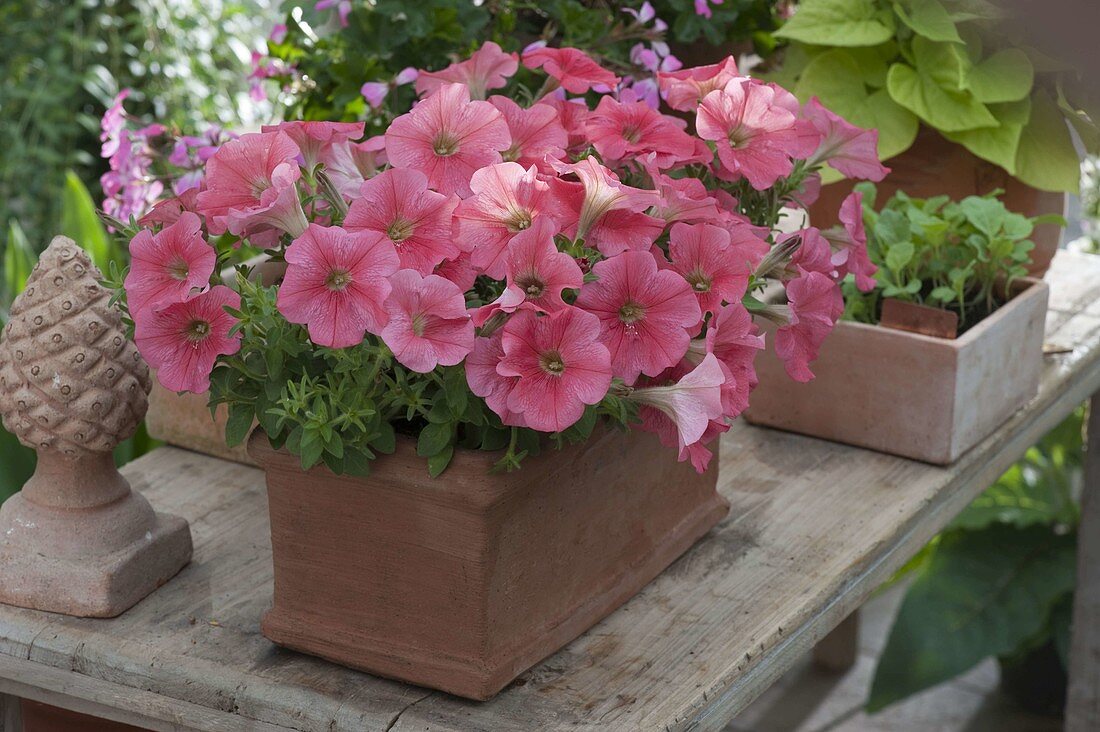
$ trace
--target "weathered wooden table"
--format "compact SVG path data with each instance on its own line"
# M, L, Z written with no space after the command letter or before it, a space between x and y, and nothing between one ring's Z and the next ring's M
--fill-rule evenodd
M160 448L123 470L157 507L190 519L196 546L194 561L176 579L115 620L83 620L0 606L0 693L8 696L7 717L15 716L10 697L22 697L158 730L533 730L537 729L718 730L840 622L1036 440L1100 387L1100 257L1062 253L1048 277L1053 289L1041 394L980 446L946 469L738 423L724 438L719 484L733 506L728 519L630 602L486 704L476 703L362 674L272 646L258 631L271 594L271 559L262 473L253 468L175 448ZM1100 729L1100 452L1090 457L1090 498L1086 503L1074 645L1070 729ZM1099 407L1093 411L1093 445L1100 432Z

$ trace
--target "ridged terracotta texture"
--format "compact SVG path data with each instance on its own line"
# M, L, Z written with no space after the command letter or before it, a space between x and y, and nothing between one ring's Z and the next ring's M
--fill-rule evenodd
M915 198L927 198L939 195L947 195L956 200L972 195L982 195L997 189L1004 190L1002 200L1009 210L1030 216L1045 214L1064 215L1066 208L1066 196L1062 193L1042 191L1031 187L1012 177L1000 167L976 157L965 148L949 141L933 130L922 127L913 146L899 155L884 162L892 171L877 187L877 202L879 206L900 190ZM821 229L836 224L839 207L854 185L852 181L845 180L823 186L819 197L809 210L811 223ZM1051 222L1037 226L1032 238L1036 246L1032 253L1031 275L1040 277L1046 272L1061 240L1061 227Z
M79 616L109 617L118 615L176 574L190 559L192 547L188 524L181 518L155 513L143 496L134 492L115 467L111 450L134 433L145 414L150 381L147 366L126 336L118 309L110 305L111 294L97 282L101 277L85 253L70 240L57 236L42 255L20 296L14 301L0 347L0 409L5 427L39 455L35 472L19 493L0 506L0 602Z
M839 322L810 366L816 377L808 383L793 382L772 350L761 352L756 361L760 383L753 392L746 418L752 423L836 441L937 464L948 464L986 437L1037 393L1042 360L1042 348L1049 289L1043 281L1026 278L1017 281L1018 295L956 339L945 339L847 321ZM773 338L775 325L764 323L768 339Z
M647 433L600 431L588 442L524 460L523 469L506 475L487 472L499 455L460 450L443 476L431 480L412 440L400 439L395 454L378 460L369 479L338 477L321 467L303 474L295 456L273 449L258 429L249 441L250 450L266 471L270 509L274 568L274 603L262 622L263 634L278 644L362 670L480 700L488 699L528 668L581 634L640 590L726 515L729 505L716 491L717 458L710 473L700 476Z

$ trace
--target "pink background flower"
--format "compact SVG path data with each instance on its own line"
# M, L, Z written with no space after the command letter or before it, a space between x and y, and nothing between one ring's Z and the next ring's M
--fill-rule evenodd
M417 75L415 88L418 94L422 95L436 91L445 83L462 83L468 87L472 99L481 100L485 99L487 90L496 89L506 86L508 78L514 75L518 68L518 55L514 53L505 53L498 44L488 40L465 61L455 63L437 72L422 71Z
M583 94L593 88L613 89L619 84L619 77L601 66L585 53L575 48L559 48L541 47L524 50L522 61L525 66L532 69L540 68L559 83L567 91L574 94Z

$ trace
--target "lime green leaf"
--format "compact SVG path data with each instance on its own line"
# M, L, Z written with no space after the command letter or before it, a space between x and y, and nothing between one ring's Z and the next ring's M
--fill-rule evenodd
M1022 131L1017 155L1015 176L1025 183L1041 190L1078 193L1080 181L1080 162L1064 116L1055 103L1045 91L1039 90L1032 97L1032 113L1029 121Z
M989 111L1001 122L999 127L982 128L957 132L941 132L947 139L962 145L975 155L1003 168L1014 176L1016 171L1016 157L1023 129L1029 119L1031 106L1030 99L1025 99L1018 102L989 105Z
M1026 53L1017 49L1006 49L996 53L973 66L966 76L964 86L977 101L984 103L1013 102L1027 98L1031 91L1034 83L1034 68Z
M872 0L806 0L799 5L795 15L774 34L778 37L812 44L835 46L872 46L887 42L894 37L895 23L892 12L878 8Z
M946 534L906 595L878 664L867 708L874 712L904 697L959 675L988 656L1006 655L1042 629L1055 602L1075 584L1074 537L1056 534L1046 527L1015 528L996 525L980 531L957 531Z
M970 66L963 47L959 44L937 43L917 36L912 45L915 68L904 63L894 63L888 72L887 85L890 95L897 103L914 113L931 126L941 131L958 131L982 127L994 127L999 124L986 107L961 88Z
M880 89L868 94L867 86L861 79L862 70L860 64L848 49L834 49L815 57L807 66L794 92L803 102L816 95L824 105L854 125L879 131L878 151L880 159L887 159L909 148L916 137L919 125L917 117L893 101L885 89Z
M937 0L910 0L906 3L894 5L899 17L916 33L933 41L952 42L962 42L955 24L946 8Z
M36 260L35 254L18 222L13 218L9 224L8 238L3 260L5 293L8 303L17 295L22 292Z
M66 172L66 177L61 206L61 229L60 233L70 238L88 253L94 263L101 271L106 272L112 260L120 266L124 266L126 262L122 254L109 236L97 214L95 205L87 189L77 175L70 170Z

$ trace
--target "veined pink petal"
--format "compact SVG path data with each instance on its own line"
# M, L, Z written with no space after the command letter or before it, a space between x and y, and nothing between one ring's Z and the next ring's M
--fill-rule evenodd
M473 325L466 310L464 294L454 283L436 275L421 276L416 270L402 269L390 277L392 290L386 301L389 321L381 333L382 338L400 363L411 370L422 373L430 372L439 365L449 366L458 364L469 354L474 344Z
M194 290L207 288L216 263L216 252L207 242L202 232L200 218L192 212L182 212L178 220L154 235L149 229L142 229L130 242L131 267L125 281L128 306L132 314L163 304L184 301Z

